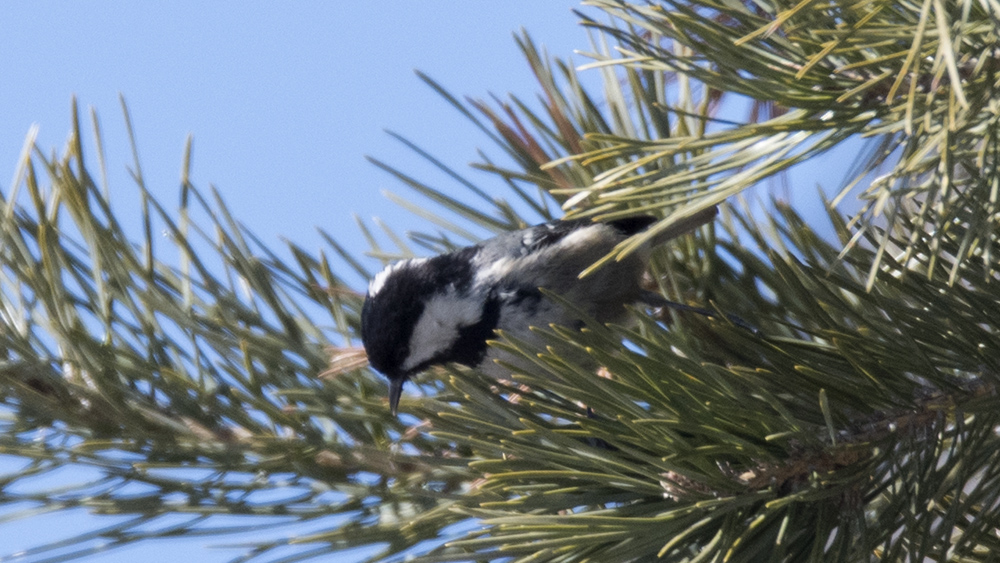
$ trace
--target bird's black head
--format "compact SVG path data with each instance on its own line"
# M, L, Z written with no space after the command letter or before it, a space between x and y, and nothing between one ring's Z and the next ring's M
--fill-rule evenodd
M406 260L390 266L377 275L370 285L361 311L361 329L362 341L371 366L389 379L390 388L389 395L391 411L395 414L402 386L411 374L403 368L409 355L409 343L416 324L424 309L424 304L435 289L431 284L431 268L426 260Z
M477 320L481 317L481 304L468 302L467 296L473 279L471 260L477 247L471 247L428 259L416 259L404 260L386 268L372 279L361 313L361 338L371 366L389 379L390 387L389 397L391 410L395 413L403 384L414 374L432 365L460 360L449 353L456 344L447 327L436 327L435 323L425 320L422 329L425 334L414 335L428 308L451 303L467 305L463 312ZM462 314L457 314L455 330L461 330ZM436 338L435 328L440 328L440 338Z

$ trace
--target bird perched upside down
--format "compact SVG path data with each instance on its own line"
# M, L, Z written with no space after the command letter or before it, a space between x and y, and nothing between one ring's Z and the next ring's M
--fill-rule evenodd
M502 350L486 346L497 328L527 342L539 342L528 327L555 324L573 327L581 322L564 308L545 298L538 288L544 288L564 297L601 323L620 322L628 316L626 305L642 301L662 305L672 304L657 295L652 301L640 286L652 247L709 222L718 214L714 206L671 225L640 250L619 261L609 263L582 278L578 275L603 257L625 239L648 228L656 219L645 214L600 223L587 220L556 221L500 235L475 245L429 258L406 259L389 266L371 280L361 313L362 339L371 366L387 377L390 383L389 400L392 413L396 412L403 384L412 376L432 366L456 362L495 378L506 377L510 372L493 360L501 359L517 366L517 360Z

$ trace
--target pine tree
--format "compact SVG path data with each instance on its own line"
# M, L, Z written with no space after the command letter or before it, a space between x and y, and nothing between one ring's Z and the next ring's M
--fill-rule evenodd
M718 317L638 311L636 326L539 327L547 339L581 346L603 366L601 373L500 334L498 344L523 354L535 367L507 382L484 381L458 366L426 373L401 405L402 417L389 415L384 381L368 370L357 336L362 295L344 279L379 267L327 237L329 250L317 256L293 244L280 252L269 248L231 217L221 199L182 181L180 210L169 209L147 193L139 166L132 169L143 198L143 239L128 239L83 151L78 115L64 156L27 155L0 217L1 453L23 459L23 469L0 480L1 521L80 507L114 522L17 556L29 560L65 559L157 537L261 531L240 561L298 561L367 546L370 561L718 561L993 560L1000 552L1000 352L997 265L1000 6L995 2L670 2L639 4L594 0L608 20L580 19L594 32L590 66L603 77L603 92L588 92L570 64L541 55L527 35L517 38L541 86L540 111L520 99L462 102L425 76L426 81L491 137L504 156L476 164L507 188L481 187L400 138L454 178L457 186L431 187L381 161L373 161L439 207L440 214L398 197L439 230L407 236L361 224L375 257L384 260L451 249L471 237L450 218L459 217L496 233L560 216L612 218L640 212L661 215L659 227L711 205L722 204L724 217L657 254L649 283L677 301L707 305L754 323L757 333ZM825 203L830 233L777 197L756 209L739 192L846 144L857 151L838 196ZM70 467L94 479L52 490L20 484ZM623 245L609 260L635 249L640 237ZM857 197L857 211L841 210Z

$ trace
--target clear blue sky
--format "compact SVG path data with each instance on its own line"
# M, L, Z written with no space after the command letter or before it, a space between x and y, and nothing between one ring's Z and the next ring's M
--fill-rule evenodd
M129 104L148 188L169 208L176 207L182 151L187 135L194 135L193 181L202 189L216 185L235 215L270 245L285 237L310 250L322 248L314 227L321 226L355 251L364 250L351 215L380 216L395 225L417 227L421 222L398 212L379 194L386 189L406 192L398 182L363 159L367 153L416 173L428 170L424 163L382 131L387 128L403 134L458 169L477 159L475 148L489 146L487 139L416 77L413 69L423 70L458 95L484 96L512 92L530 100L538 89L510 34L524 27L553 54L566 57L590 44L570 10L578 3L567 0L340 2L61 2L45 1L3 3L0 14L0 190L8 194L25 135L34 123L41 127L37 143L47 151L62 150L70 127L70 99L79 98L89 142L89 107L97 109L103 130L113 202L119 211L134 209L138 196L125 168L131 161L118 95L123 94ZM86 561L205 562L226 561L242 551L204 547L233 541L226 537L146 543L90 557ZM76 512L5 523L0 534L0 555L105 525L100 518ZM0 459L0 473L13 467L11 459ZM69 480L84 476L60 475Z
M70 97L75 93L83 110L94 106L101 118L114 198L136 198L125 168L131 160L118 99L121 92L131 109L145 176L152 192L165 203L175 204L183 145L188 133L194 136L193 181L204 190L212 183L220 190L236 215L268 243L285 236L307 247L320 248L315 225L349 241L358 233L350 214L387 216L393 212L380 194L383 189L405 190L399 183L364 160L366 153L417 172L427 167L383 131L397 131L459 168L476 159L475 149L489 144L478 131L414 75L420 68L459 96L516 93L531 100L538 89L510 34L523 26L555 55L571 56L574 49L588 47L588 38L571 11L578 3L566 0L540 2L522 0L501 2L415 2L241 3L41 2L5 4L0 10L0 104L0 188L8 190L23 139L32 123L40 126L39 146L62 149L69 126Z

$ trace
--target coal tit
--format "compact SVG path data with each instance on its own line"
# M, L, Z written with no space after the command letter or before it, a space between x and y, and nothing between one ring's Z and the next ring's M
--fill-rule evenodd
M411 258L388 266L371 280L361 313L362 341L371 366L388 378L390 411L396 412L403 384L412 376L432 366L455 361L496 379L510 374L495 359L518 366L517 358L486 344L497 328L527 342L538 342L539 337L529 330L530 326L547 327L552 324L578 328L580 320L541 294L539 287L549 290L576 304L599 322L621 322L627 315L626 305L646 300L640 282L647 265L650 248L704 224L716 217L717 209L713 206L670 226L639 251L605 265L581 279L579 274L604 256L625 239L648 228L657 219L647 214L603 222L585 220L555 221L497 236L475 245L429 258Z

